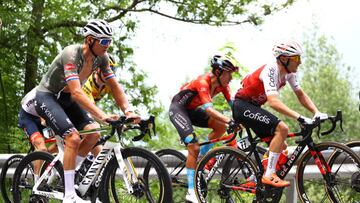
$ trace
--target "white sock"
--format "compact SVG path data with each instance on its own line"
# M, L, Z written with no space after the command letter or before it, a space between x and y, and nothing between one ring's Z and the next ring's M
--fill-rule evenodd
M271 151L269 151L268 163L265 175L265 177L270 177L276 170L276 166L280 153L276 153Z
M75 170L65 170L64 173L65 189L65 195L64 195L65 197L73 195L75 193L74 182Z
M87 157L83 157L78 155L76 156L75 169L76 170L78 170L80 167L82 163L85 159Z

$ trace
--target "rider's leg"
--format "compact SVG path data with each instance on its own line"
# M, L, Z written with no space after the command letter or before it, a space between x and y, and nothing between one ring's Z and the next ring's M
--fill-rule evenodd
M213 130L208 136L208 137L207 141L213 139L221 137L225 132L226 130L226 124L215 119L211 118L209 118L208 123L208 127L212 129ZM209 143L211 144L204 145L200 147L200 156L204 156L209 150L211 150L214 145L213 143Z
M88 154L93 148L95 144L96 144L100 137L100 134L98 133L91 133L93 134L82 135L83 138L80 143L78 153L76 157L76 167L79 167L84 160ZM96 123L90 123L92 124L88 124L82 129L87 130L89 130L101 127ZM96 157L99 151L100 150L93 150L96 154L93 155Z
M191 134L185 138L184 141L187 146L188 152L188 154L186 164L187 175L188 183L188 192L186 198L188 201L195 202L197 198L194 198L195 192L194 187L195 175L196 163L199 153L200 148L197 140L195 134Z
M64 171L65 191L65 195L63 196L68 197L72 196L75 192L74 184L75 166L75 162L76 156L73 156L77 154L78 154L78 150L81 141L80 136L76 130L73 130L72 132L65 136L65 141L64 156L63 163Z
M285 123L281 121L276 128L274 137L271 141L269 148L269 153L268 162L267 166L266 171L263 177L263 182L267 184L270 184L276 187L281 187L288 186L290 182L281 180L275 175L276 169L276 165L279 158L279 156L281 152L286 145L285 141L287 137L288 133L288 127Z
M46 152L47 150L46 146L45 145L45 141L42 134L39 132L34 132L30 137L30 141L31 143L34 147L36 151L42 151ZM34 167L35 178L37 181L37 179L39 175L40 169L42 162L41 160L37 160L36 162L35 160Z

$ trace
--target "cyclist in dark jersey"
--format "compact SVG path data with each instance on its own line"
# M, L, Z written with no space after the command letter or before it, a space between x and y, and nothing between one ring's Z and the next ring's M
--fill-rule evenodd
M192 125L205 128L211 128L213 131L208 136L209 139L220 137L226 130L227 124L231 122L231 119L214 109L212 103L212 98L216 95L221 92L227 101L231 104L229 83L232 78L232 73L238 70L229 57L215 55L211 61L212 73L205 74L200 76L196 79L182 86L180 92L173 97L170 107L169 114L171 121L177 130L182 140L188 148L188 155L186 164L188 180L188 193L185 198L189 202L197 202L194 189L194 176L197 158L200 150L198 141L193 129Z
M273 52L276 59L275 63L266 64L245 77L241 82L242 86L236 93L233 109L233 115L234 119L237 123L241 123L249 127L258 135L262 138L268 138L273 136L269 148L269 155L267 168L262 180L263 183L272 185L276 187L282 187L289 186L290 182L279 179L275 173L277 161L282 150L286 149L287 145L285 141L288 134L288 126L274 115L260 107L267 101L269 106L280 113L304 123L311 123L312 119L302 116L282 103L278 97L280 89L288 82L295 93L300 103L317 117L323 118L328 116L320 112L306 93L301 89L299 84L296 79L296 74L298 67L301 63L300 57L303 52L301 47L298 43L291 41L286 41L275 44L273 48Z
M107 115L92 102L90 101L81 88L81 86L95 69L98 68L102 71L108 84L112 87L119 84L109 66L109 60L107 50L111 43L113 31L109 24L105 21L101 20L90 20L83 30L83 34L85 39L83 44L79 44L67 46L63 50L54 60L36 90L35 107L38 114L45 119L47 124L59 135L64 137L66 144L63 163L64 168L65 192L63 202L91 202L83 200L77 196L74 187L74 178L76 162L81 162L95 144L100 137L99 133L90 134L85 136L81 139L77 129L83 129L88 130L100 127L88 114L86 111L99 120L104 122L118 118L118 115Z

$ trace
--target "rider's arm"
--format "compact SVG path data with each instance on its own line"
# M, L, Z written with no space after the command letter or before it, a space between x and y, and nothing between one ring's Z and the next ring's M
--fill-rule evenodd
M280 113L285 115L294 119L298 119L300 116L300 114L295 111L291 109L287 106L279 99L277 94L267 95L267 102L269 106Z
M87 111L92 115L98 119L102 121L104 121L107 117L107 115L100 109L86 96L81 87L80 82L79 80L71 80L67 82L67 88L65 89L71 93L71 97L80 105Z
M130 106L125 93L123 90L122 86L117 82L116 77L112 77L114 78L111 78L106 81L106 85L108 85L111 91L112 95L115 100L117 104L124 113L125 115L129 113L129 112L133 112L133 111Z
M307 109L314 114L317 112L319 112L317 108L313 102L307 94L301 89L297 90L296 89L295 93L300 103Z

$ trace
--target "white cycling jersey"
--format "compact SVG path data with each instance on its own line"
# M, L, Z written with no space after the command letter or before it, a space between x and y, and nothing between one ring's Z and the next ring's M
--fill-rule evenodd
M22 100L21 103L22 109L28 113L35 116L39 116L36 111L35 108L34 102L35 102L36 91L36 87L29 92L28 92Z

